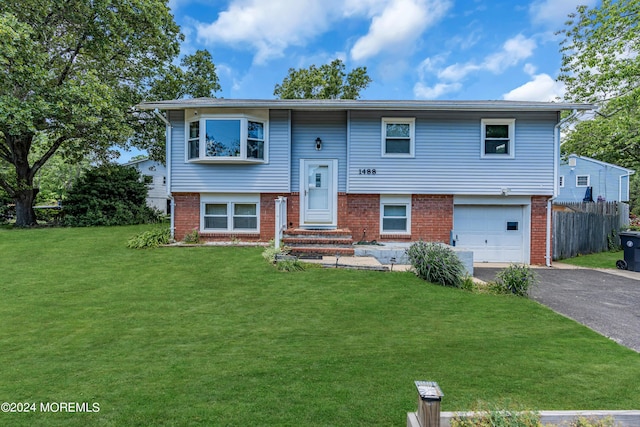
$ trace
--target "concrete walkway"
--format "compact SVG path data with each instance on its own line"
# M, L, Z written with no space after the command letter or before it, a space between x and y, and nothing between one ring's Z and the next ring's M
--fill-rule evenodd
M321 264L327 267L336 267L349 268L376 269L394 271L406 271L410 269L411 265L399 264L383 264L374 257L372 256L346 256L337 258L334 256L323 256L322 259L303 259L304 262L315 263Z

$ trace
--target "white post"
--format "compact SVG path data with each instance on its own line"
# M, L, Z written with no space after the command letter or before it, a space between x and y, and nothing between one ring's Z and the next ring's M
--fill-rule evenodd
M277 250L280 246L280 242L282 238L282 231L286 229L287 213L287 197L279 196L275 201L275 230L274 245Z

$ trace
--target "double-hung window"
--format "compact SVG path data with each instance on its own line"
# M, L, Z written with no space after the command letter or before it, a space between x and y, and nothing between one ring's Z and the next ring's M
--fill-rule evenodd
M514 158L515 154L515 119L481 119L481 158Z
M234 196L216 195L214 196L202 196L202 207L201 230L208 232L255 232L259 231L259 196L249 195L238 195Z
M590 176L588 175L577 175L576 178L576 187L588 187L590 184Z
M400 196L380 195L380 230L381 234L410 234L411 212L411 195Z
M266 162L266 133L267 122L256 118L244 117L210 116L212 117L202 117L188 123L187 154L187 160L194 162L228 162L232 163L239 162Z
M415 157L415 118L382 118L382 145L381 149L383 157Z

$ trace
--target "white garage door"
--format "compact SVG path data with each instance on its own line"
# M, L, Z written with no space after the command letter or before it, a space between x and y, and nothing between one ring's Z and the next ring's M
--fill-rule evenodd
M458 248L474 251L474 262L524 262L524 210L522 206L462 205L454 207L454 239Z

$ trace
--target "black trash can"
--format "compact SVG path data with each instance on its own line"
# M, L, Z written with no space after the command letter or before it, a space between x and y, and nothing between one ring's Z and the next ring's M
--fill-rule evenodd
M628 232L620 232L619 234L624 253L624 260L618 260L616 263L617 268L620 269L640 272L640 232L626 231Z

